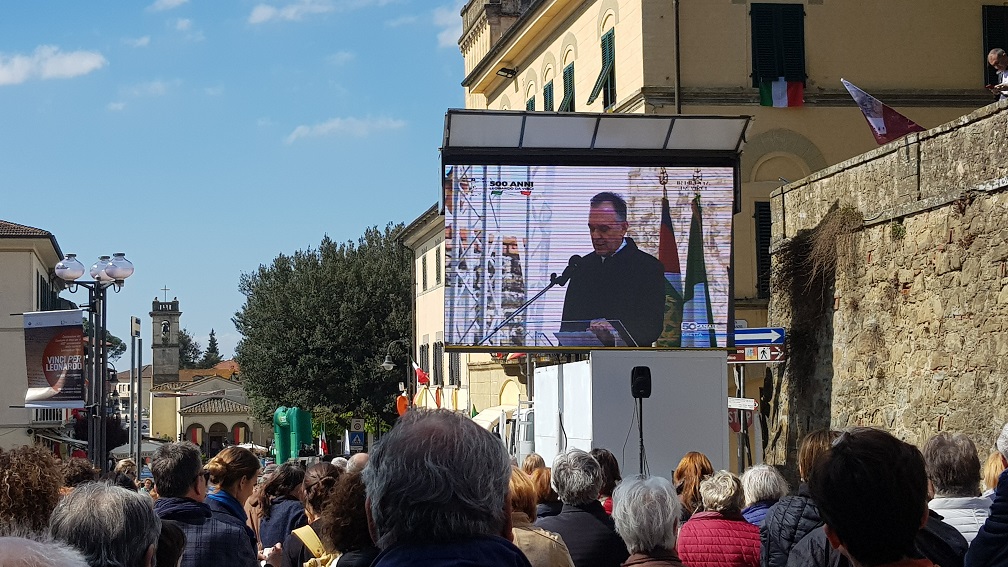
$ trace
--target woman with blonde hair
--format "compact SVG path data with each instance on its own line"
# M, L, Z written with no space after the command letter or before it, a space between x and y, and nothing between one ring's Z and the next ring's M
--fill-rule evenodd
M531 522L535 519L538 495L530 477L519 468L513 466L509 487L512 512L513 542L525 555L533 567L573 567L573 563L568 549L559 535L534 526Z
M191 541L191 545L212 547L218 549L227 549L236 560L235 565L257 566L257 544L254 533L246 524L247 519L243 504L251 494L257 482L260 465L258 458L248 449L232 446L221 451L206 464L205 470L209 475L209 481L215 488L207 494L205 503L209 506L213 518L233 528L227 531L206 529L200 535L204 541L197 542ZM242 534L241 538L233 535Z
M529 475L531 475L534 470L547 467L542 456L536 453L530 453L525 458L521 466L522 471Z
M682 505L682 522L688 520L702 505L699 488L701 480L714 472L713 466L708 458L703 453L692 451L683 456L673 473L672 481Z
M989 455L983 466L983 496L993 499L993 495L998 483L999 476L1005 469L1001 453L996 450Z
M536 490L537 497L536 518L542 518L559 514L562 508L562 502L560 502L558 495L551 485L551 473L550 469L544 467L535 469L530 475L530 479Z

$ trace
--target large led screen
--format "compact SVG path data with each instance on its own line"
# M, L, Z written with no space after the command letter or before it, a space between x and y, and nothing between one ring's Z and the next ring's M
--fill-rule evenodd
M683 168L606 166L446 165L444 175L445 241L446 245L445 342L450 346L518 348L523 347L644 347L685 348L724 347L728 318L733 189L732 167Z

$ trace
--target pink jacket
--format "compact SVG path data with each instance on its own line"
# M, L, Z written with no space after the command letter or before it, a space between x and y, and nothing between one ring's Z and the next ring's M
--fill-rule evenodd
M705 511L696 513L682 526L677 543L677 551L683 563L689 567L760 567L760 535L758 527L748 523L741 515L725 516L718 512Z

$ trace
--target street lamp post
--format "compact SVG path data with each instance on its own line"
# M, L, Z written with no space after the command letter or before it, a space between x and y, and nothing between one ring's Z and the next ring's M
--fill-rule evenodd
M411 362L411 344L405 339L395 339L390 342L387 348L387 353L384 361L380 366L387 371L391 371L395 369L396 365L392 357L392 347L397 343L402 344L406 351L405 375L406 379L404 383L406 388L407 396L409 400L409 404L412 405L415 393L413 388L414 382L411 375L410 360Z
M124 280L134 273L133 264L125 258L125 253L116 253L111 257L102 255L89 271L93 281L77 281L84 275L85 267L76 258L76 254L69 254L54 267L56 275L69 284L69 293L75 293L78 285L88 289L89 297L87 312L92 332L88 346L90 379L86 394L86 401L88 412L88 452L92 462L102 473L108 472L106 426L109 409L107 402L106 383L108 379L107 318L107 291L111 286L117 293L124 284Z

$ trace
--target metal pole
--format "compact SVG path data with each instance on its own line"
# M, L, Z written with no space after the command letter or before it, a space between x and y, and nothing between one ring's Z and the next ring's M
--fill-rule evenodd
M142 450L142 420L143 398L143 367L142 358L143 349L142 344L143 342L141 337L137 337L137 384L136 388L137 394L136 403L137 425L137 442L135 454L135 458L138 468L138 474L142 471L143 465L141 458Z
M739 423L738 445L737 449L738 465L738 474L742 474L745 469L745 439L748 435L746 425L746 420L744 410L737 410ZM738 397L745 398L744 376L741 363L734 365Z
M101 368L99 384L99 405L100 417L98 425L99 454L101 461L100 470L102 474L108 473L107 421L108 417L108 409L106 384L108 377L106 340L107 336L107 311L106 307L107 293L107 288L99 283L101 304L100 313L101 328L99 345L100 356L99 356Z
M130 436L129 437L129 449L131 457L135 452L135 444L138 438L138 431L139 423L138 416L135 415L136 407L137 388L136 357L136 338L131 332L130 359L130 391L127 418L129 425Z
M98 405L97 384L100 380L99 359L97 348L98 327L95 315L98 308L98 289L88 286L89 296L88 317L91 334L89 338L89 369L90 379L87 390L87 407L88 455L93 465L97 468L101 461L98 456L97 437Z

